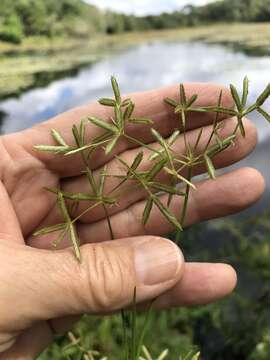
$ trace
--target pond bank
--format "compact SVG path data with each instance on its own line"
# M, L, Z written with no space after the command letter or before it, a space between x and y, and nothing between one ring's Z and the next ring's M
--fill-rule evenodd
M54 39L38 38L31 38L27 39L19 46L0 42L0 99L16 96L31 88L45 86L55 79L66 77L68 75L75 75L80 68L95 62L107 55L144 42L161 41L201 41L210 44L222 44L244 51L249 54L264 55L270 55L270 23L262 24L226 24L210 26L178 29L174 30L152 31L141 33L128 33L110 36L97 35L93 38L87 39L76 39L58 38Z

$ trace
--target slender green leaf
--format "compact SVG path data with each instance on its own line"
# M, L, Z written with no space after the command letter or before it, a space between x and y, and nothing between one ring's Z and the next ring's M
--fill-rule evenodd
M79 239L76 232L75 226L71 223L69 225L69 234L71 243L74 249L75 255L78 261L81 262L81 258L80 245Z
M135 104L132 102L130 102L128 106L126 108L124 112L124 115L123 116L125 120L131 119L129 118L131 117L135 107Z
M206 153L204 156L205 162L207 169L209 175L211 179L216 179L215 173L215 169L211 159Z
M183 196L185 195L185 193L175 187L174 187L164 184L157 182L152 182L148 184L150 187L156 190L164 192L169 194Z
M86 125L84 120L81 120L80 125L80 130L79 134L80 134L81 143L84 143L85 133L86 129Z
M150 196L150 199L149 197L146 203L146 206L145 206L142 218L142 222L145 226L146 225L149 219L150 214L153 206L153 200Z
M259 106L259 107L263 105L270 95L270 84L268 84L266 88L263 92L258 98L256 102L257 106Z
M245 115L245 116L249 114L258 108L257 104L256 103L254 104L249 107L244 111L243 115Z
M115 77L113 76L112 75L111 80L112 88L114 93L115 99L118 104L121 104L121 97L118 83Z
M242 108L244 108L246 106L249 92L249 81L247 77L245 77L243 81L243 92L241 104L242 104Z
M106 106L113 107L116 105L116 101L114 99L106 98L102 98L97 101L102 105Z
M81 141L80 136L78 129L76 125L74 125L73 124L72 129L73 136L78 147L82 146L81 145Z
M156 205L167 220L179 230L182 230L182 226L181 225L177 219L174 214L171 213L169 209L165 208L167 207L163 205L163 204L158 197L154 196L152 197L155 204Z
M182 84L180 84L180 96L181 104L185 106L187 105L187 101L184 85Z
M217 107L215 106L213 107L210 106L208 107L201 108L209 112L217 112L225 115L236 116L238 115L238 112L233 109L226 108L222 107Z
M166 97L164 100L165 104L166 102L167 104L172 106L175 107L178 105L177 101L174 100L170 98Z
M119 105L118 105L116 106L115 106L114 110L115 118L115 122L117 125L117 127L121 129L123 127L124 123L123 114L121 109Z
M166 143L162 136L153 128L151 128L151 132L154 137L160 145L164 147L164 143L166 147Z
M188 101L187 106L186 104L187 108L189 108L195 103L198 98L198 96L199 95L195 94L193 95L192 95L190 99Z
M163 159L161 160L152 167L149 171L147 175L147 180L150 181L156 177L158 173L162 170L164 166L167 162L167 160L165 159Z
M120 136L115 136L108 144L106 147L105 152L106 155L110 154L116 145L118 141L119 137Z
M68 147L67 143L65 141L61 135L57 130L53 129L51 129L51 133L56 142L60 145L66 147Z
M260 107L259 106L258 111L270 124L270 115L264 110Z
M142 151L138 153L135 158L131 166L131 169L136 170L141 163L143 159L143 151Z
M33 235L34 237L39 236L45 235L50 233L62 230L66 227L66 223L62 223L58 224L50 226L43 228L40 230L36 231Z
M151 125L154 123L153 120L146 118L129 118L129 122L136 124Z
M68 146L58 146L40 145L35 145L34 148L36 150L44 152L51 152L56 154L65 153L68 151L69 151L70 147Z
M238 93L237 90L234 85L231 84L230 86L231 94L233 98L237 108L240 113L242 110L242 106L240 98Z
M89 117L88 120L93 124L108 131L110 131L114 133L116 133L118 132L118 128L115 126L103 120L99 119L95 117Z
M170 145L170 146L174 144L179 136L180 135L180 131L179 130L175 130L171 136L169 137L168 141L168 145Z

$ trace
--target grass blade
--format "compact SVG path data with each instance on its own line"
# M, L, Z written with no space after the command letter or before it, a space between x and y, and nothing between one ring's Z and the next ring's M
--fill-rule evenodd
M165 207L158 197L157 197L153 195L152 197L155 204L159 209L166 219L174 226L179 230L183 230L181 225L175 216L175 215L170 212L170 210Z
M119 86L117 81L115 77L113 75L111 78L111 83L115 98L115 99L118 104L121 104L121 98Z
M216 179L215 173L215 169L212 161L210 157L206 154L205 153L204 157L208 173L211 179Z
M119 137L120 136L115 136L108 144L106 147L105 152L106 155L110 154L116 145L118 141Z
M264 111L261 107L257 109L260 114L270 123L270 116L265 110Z
M235 86L231 84L230 86L231 94L238 110L240 113L242 110L242 106L241 101L239 95Z
M268 84L268 85L261 95L258 98L256 102L257 106L260 107L261 107L270 95L270 84Z
M51 133L53 137L58 144L63 146L68 147L67 143L65 141L59 132L54 129L51 129Z
M103 120L99 119L95 117L89 117L88 119L90 122L98 127L103 128L103 129L111 132L116 133L118 132L118 128L115 126Z
M113 107L117 104L116 103L114 99L106 98L102 98L98 100L99 104L106 106Z
M242 106L243 109L246 106L249 92L249 81L247 77L245 77L243 81L243 93L241 102Z
M150 197L147 201L146 206L145 206L142 218L142 221L143 225L146 225L148 221L153 205L153 199Z

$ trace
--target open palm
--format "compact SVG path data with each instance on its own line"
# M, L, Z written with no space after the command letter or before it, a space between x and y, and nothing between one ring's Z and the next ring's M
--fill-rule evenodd
M61 216L56 205L54 194L46 191L45 187L60 187L65 191L75 193L89 191L87 182L82 174L84 166L79 155L66 157L38 152L33 149L36 144L53 144L50 134L51 127L58 130L68 142L72 143L71 130L72 124L78 124L82 118L92 115L104 118L110 118L110 111L95 103L89 105L72 110L49 121L22 132L3 136L0 145L1 160L0 171L2 182L0 211L2 227L0 245L0 262L12 264L11 257L17 252L20 256L21 262L25 258L39 266L38 256L48 256L48 265L56 253L60 253L57 271L66 271L67 264L73 269L79 265L73 263L71 249L55 252L31 249L24 244L37 248L51 250L52 235L33 239L32 234L35 230L61 222ZM199 182L196 191L192 191L185 226L216 217L224 216L242 210L256 201L262 195L264 184L261 174L252 169L244 168L219 176L216 181L207 180ZM36 314L22 320L24 314L12 315L9 320L10 328L6 329L0 319L0 345L2 336L4 344L15 336L19 335L19 340L4 358L16 359L23 354L34 358L52 339L51 327L57 332L66 331L74 320L73 316L85 312L106 312L116 310L130 303L130 291L124 299L115 294L104 303L99 299L96 306L67 307L64 312L57 309L40 316ZM184 304L205 303L218 299L231 291L235 285L235 272L227 265L201 264L186 264L184 272L176 282L162 289L163 295L160 290L138 298L143 302L158 296L156 306L162 308ZM139 188L130 192L127 182L125 196L116 207L108 208L114 233L116 239L165 234L172 230L172 225L154 208L146 227L142 225L140 220L145 206L145 192ZM137 107L136 116L146 116L154 120L154 127L165 137L170 136L177 124L177 120L163 101L164 97L177 98L178 86L172 86L150 92L130 95ZM103 209L98 207L81 218L77 228L81 244L95 244L110 241L110 235ZM246 138L239 137L233 147L216 156L214 165L218 168L223 168L240 160L251 152L257 143L256 130L249 120L245 120ZM118 154L130 164L139 150L133 144L123 139L117 146L111 156L106 157L101 150L96 152L90 165L96 177L106 163L110 173L119 172L119 164L113 155ZM212 129L211 125L213 118L211 114L194 114L188 120L188 139L191 144L195 140L200 127L204 127L203 138L207 142ZM221 88L215 85L191 84L186 86L187 94L199 93L198 105L203 106L215 105ZM131 126L129 130L131 134L147 143L152 143L151 133L137 126ZM235 127L235 119L227 119L221 136L229 136ZM181 135L173 146L178 153L184 153L185 147L184 141ZM99 135L99 128L90 125L87 129L87 138L92 139ZM172 202L171 208L177 215L183 199L179 197ZM117 179L111 179L106 182L107 193L117 185ZM229 106L233 104L228 92L224 91L223 99L224 105ZM151 163L146 160L140 165L145 172L150 168ZM16 298L18 302L18 308L22 308L17 294L10 296L10 304ZM204 173L205 168L197 166L195 176ZM86 202L77 209L79 215L87 205ZM14 311L5 304L5 314ZM69 243L65 240L60 246L68 247ZM58 318L65 315L74 315L70 318ZM27 277L26 273L19 276L23 279ZM168 180L164 173L162 181ZM4 309L0 302L0 312ZM11 264L7 270L12 271ZM153 143L153 147L160 147Z

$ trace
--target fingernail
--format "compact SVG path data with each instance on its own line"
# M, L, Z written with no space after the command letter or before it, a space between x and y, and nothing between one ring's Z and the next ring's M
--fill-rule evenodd
M179 273L182 267L183 261L183 256L179 248L171 241L157 237L152 237L137 244L135 248L135 268L138 279L143 285L157 285L174 279Z

